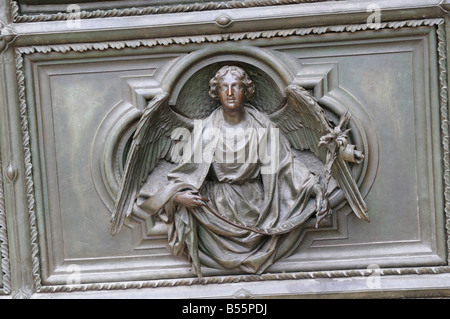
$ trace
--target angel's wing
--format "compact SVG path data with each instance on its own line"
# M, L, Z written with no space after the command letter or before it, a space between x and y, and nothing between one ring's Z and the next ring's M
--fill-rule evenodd
M123 175L115 203L114 210L111 216L112 227L111 228L111 234L114 235L120 231L126 217L130 215L133 209L133 206L139 191L148 176L153 170L161 159L167 157L173 144L171 137L173 129L181 127L191 130L193 125L189 119L175 113L168 105L168 93L163 93L152 99L144 111L137 125L126 161Z
M297 85L291 84L286 89L287 102L281 109L269 115L270 119L280 128L293 147L299 150L311 150L322 162L326 163L327 168L338 183L354 213L361 219L369 221L368 209L353 178L345 160L340 151L340 142L346 139L346 132L341 130L348 120L350 116L346 113L341 121L340 125L333 127L315 98L308 93L305 89ZM324 144L328 147L319 147Z

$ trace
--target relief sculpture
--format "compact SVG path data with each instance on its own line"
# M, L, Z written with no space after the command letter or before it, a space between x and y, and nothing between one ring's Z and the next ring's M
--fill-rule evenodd
M186 256L191 263L193 272L201 278L201 266L260 274L277 261L289 256L299 244L299 227L315 215L315 227L332 214L328 190L331 179L336 182L352 210L360 219L369 221L368 209L351 174L348 162L358 166L365 158L349 141L347 125L350 119L349 111L342 115L339 122L334 124L327 116L315 98L305 89L295 84L287 85L285 105L270 115L247 103L255 90L254 82L243 68L231 64L219 69L209 84L209 95L220 102L220 106L204 119L191 119L175 112L168 103L170 93L162 94L151 100L140 119L133 137L125 165L123 176L112 216L112 236L120 231L125 219L136 210L157 217L168 225L168 244L176 256ZM323 164L324 176L319 176L307 168L295 152L296 151L311 151ZM164 185L155 188L150 175L159 166L167 162L176 163L167 173Z

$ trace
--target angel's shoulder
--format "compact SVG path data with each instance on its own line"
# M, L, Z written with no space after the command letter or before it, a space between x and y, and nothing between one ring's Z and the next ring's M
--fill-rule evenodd
M247 107L246 109L249 114L263 127L267 127L266 128L275 126L276 125L272 122L267 113L260 111L253 107Z

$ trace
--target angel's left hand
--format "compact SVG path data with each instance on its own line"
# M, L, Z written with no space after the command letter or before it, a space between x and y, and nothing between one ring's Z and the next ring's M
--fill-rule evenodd
M330 216L332 212L330 208L328 197L324 196L324 193L322 189L319 185L317 185L314 190L315 194L316 204L316 223L315 227L318 228L320 222L324 219Z

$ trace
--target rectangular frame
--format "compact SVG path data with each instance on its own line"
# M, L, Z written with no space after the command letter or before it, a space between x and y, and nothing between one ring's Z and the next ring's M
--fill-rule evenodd
M41 258L41 263L40 267L34 267L42 269L42 273L36 273L36 276L39 276L42 284L38 289L39 292L56 291L62 290L97 289L98 285L103 285L123 287L124 286L132 288L136 285L147 287L165 285L169 282L175 282L179 284L194 285L199 281L195 278L182 278L189 275L189 266L185 264L185 269L181 268L176 271L185 274L180 278L168 278L157 280L157 276L152 280L150 276L145 280L141 280L144 276L141 275L146 272L144 269L150 266L144 264L139 268L140 275L136 277L129 277L130 275L110 277L102 270L101 274L95 271L100 268L98 267L105 264L99 264L99 266L91 265L91 272L87 269L82 269L82 273L86 275L81 282L92 280L88 283L79 285L71 285L63 284L68 282L68 278L70 278L70 272L64 271L64 264L67 268L68 263L61 264L61 260L58 264L59 268L55 268L54 272L44 269L50 269L48 265L42 264L42 261L45 260L45 256L50 256L49 253L53 251L48 244L54 241L52 240L44 240L46 232L42 229L48 229L49 222L47 217L44 218L46 208L37 206L37 220L41 221L36 230L40 237L40 246L41 252L36 252ZM423 100L423 103L429 104L429 109L434 109L439 106L439 102L436 97L439 90L436 86L437 73L433 71L439 66L438 61L434 58L438 48L435 36L434 30L441 28L438 23L438 27L432 26L426 27L422 27L419 25L413 27L409 33L417 35L414 41L419 41L417 42L411 42L410 50L417 61L424 62L426 65L417 64L417 67L431 70L432 73L428 75L430 80L434 85L428 84L432 89L429 98ZM43 79L45 79L48 75L39 71L42 70L52 70L51 64L54 62L45 62L48 61L52 61L57 56L50 56L50 59L44 58L46 53L47 54L53 51L59 52L59 46L48 46L44 48L38 47L26 47L17 49L17 54L21 54L26 53L25 57L25 66L30 65L26 68L20 67L19 69L29 78L27 88L33 81L35 86L41 85ZM275 273L278 268L279 273L262 275L256 280L261 280L261 278L271 278L268 280L274 280L274 278L285 280L291 278L301 276L306 273L303 271L311 271L320 277L322 273L319 271L314 271L317 267L322 268L322 271L327 271L328 276L339 278L342 274L342 270L337 270L348 267L349 260L344 260L341 266L338 260L334 260L325 268L323 268L323 264L319 266L320 262L315 266L309 261L305 263L310 265L301 272L285 263L280 263L279 268L275 267ZM414 267L429 265L432 267L439 267L442 269L447 269L441 264L446 264L446 254L443 243L443 222L439 222L440 218L444 218L438 216L434 228L433 228L440 240L436 242L434 247L431 251L430 257L426 256L427 247L423 250L424 256L421 261L417 261L417 256L412 257ZM39 153L38 149L45 149L41 144L41 148L36 146L31 148L34 153L32 167L42 167L39 171L44 172L48 170L42 165L42 156L35 156ZM272 45L277 42L282 43L289 42L289 34L278 39L274 39L270 36L270 42L266 42L263 36L256 40L257 45L268 45L265 43L269 43ZM429 123L433 123L433 132L442 132L440 122L436 115L435 111L433 116L427 114L424 118L428 119ZM31 135L31 141L33 141L33 136L39 136L43 128L35 123L30 123ZM222 279L225 281L229 280L238 281L244 280L247 281L252 277L249 275L241 275L237 276L233 275L225 275L225 277L231 279ZM437 160L433 163L430 163L431 171L434 176L439 182L440 171L435 171L432 167L436 164L439 169L440 165ZM438 137L433 133L433 144L424 144L432 148L436 148L436 145L440 145L440 133ZM29 114L28 113L28 118L42 119L45 117L39 116L39 110L37 109ZM346 272L358 273L362 275L366 272L366 269L353 268L349 268ZM34 102L28 98L28 102L23 101L23 107L29 108ZM36 73L41 80L37 83L36 80L31 80L30 74ZM414 39L414 36L408 38L406 30L404 33L404 38L400 37L405 44L405 39ZM77 51L75 45L70 51L70 49L62 51L64 57L67 53L65 52ZM128 277L128 279L132 278L139 281L123 283L122 281ZM442 211L439 207L443 207L443 202L437 201L437 211ZM410 248L404 247L406 256L411 253L412 245ZM416 89L421 89L421 81L418 77L418 83L416 83ZM216 277L210 277L203 280L207 282L214 281ZM415 51L419 47L424 49L428 48L431 52L423 51ZM423 124L419 123L419 127L427 128L429 124ZM53 191L51 192L46 192L44 193L53 195L58 192ZM372 262L377 263L384 264L375 258ZM435 68L427 68L428 63L435 66ZM30 60L34 55L37 57L37 61ZM118 270L114 267L110 269L113 273ZM421 244L419 244L417 252L420 254ZM438 185L437 192L439 193L442 187ZM280 44L276 47L279 49L285 46ZM398 265L405 267L404 261ZM44 222L48 225L44 227L43 219L48 221ZM432 60L428 61L424 56L427 56ZM113 277L119 280L117 281L111 281ZM310 41L312 37L308 37L306 41ZM395 38L390 38L390 41L395 41ZM49 105L50 102L46 101L45 105ZM204 41L208 41L208 37L205 37ZM57 67L57 71L59 62L55 62ZM52 131L48 127L45 131ZM291 272L284 273L284 269ZM381 40L377 39L374 41L383 41L382 37ZM252 42L254 40L243 40L245 41ZM36 205L41 205L39 200ZM95 51L95 45L91 49ZM93 58L89 58L88 61L92 61ZM421 72L415 72L416 76ZM380 253L382 254L383 250L381 247ZM360 35L364 38L364 33ZM349 45L354 40L350 40ZM158 48L158 43L154 45ZM103 50L104 46L99 46ZM422 105L422 103L418 103L416 105ZM394 271L403 271L398 269L397 269ZM429 45L420 45L425 43ZM330 26L330 30L334 29ZM195 44L191 47L195 48ZM21 82L21 86L25 85ZM422 145L421 143L417 143L418 145ZM434 187L432 187L432 191L434 191ZM42 195L38 195L40 199ZM47 202L45 199L43 203ZM55 233L52 231L48 233ZM145 42L143 42L145 48ZM94 56L96 54L90 54ZM53 152L52 148L50 151ZM339 34L337 36L339 39ZM62 61L66 59L65 57Z
M6 10L4 4L10 4L10 9L6 9L7 14L11 13L12 19L6 17L6 25L21 35L18 40L1 52L3 64L1 72L9 79L1 89L7 98L1 101L2 123L4 127L12 127L11 136L6 135L11 131L3 128L0 144L4 161L8 166L2 170L12 178L6 182L9 186L5 190L5 207L10 208L7 215L8 229L7 238L3 240L3 248L8 246L12 237L14 246L20 249L12 254L13 264L27 260L26 256L31 250L31 263L22 265L30 270L27 275L21 277L16 269L10 274L4 264L9 258L7 249L2 250L2 270L4 274L1 293L8 294L12 291L5 284L11 285L15 296L57 297L66 295L57 293L72 292L72 297L83 296L85 290L91 290L91 296L120 296L122 288L145 288L160 287L158 297L194 296L207 297L232 296L241 292L250 296L305 296L319 294L324 296L338 292L348 296L356 294L360 296L383 295L417 296L433 294L448 294L450 274L448 262L443 266L385 268L376 270L366 269L338 269L330 271L311 271L282 275L263 275L248 283L249 276L234 276L227 279L212 277L206 280L191 279L155 281L110 282L75 285L42 285L40 269L40 245L38 237L39 218L36 214L35 189L31 167L32 153L29 142L28 112L24 89L23 57L29 54L56 52L85 52L97 50L138 47L157 47L169 44L180 44L188 46L211 41L224 41L232 34L237 39L282 38L296 34L308 37L317 34L341 32L351 32L353 40L359 37L358 30L367 30L367 24L362 24L361 13L349 9L353 16L344 18L355 23L328 26L330 19L325 19L322 26L308 27L308 18L299 24L302 28L273 30L273 24L267 25L267 32L258 30L258 24L247 23L253 30L238 26L236 30L247 29L241 32L229 33L221 31L214 34L198 35L183 35L180 26L171 38L149 37L143 40L130 39L125 36L125 41L119 38L125 34L114 30L111 34L111 40L104 41L106 33L95 35L86 28L86 34L99 42L83 44L77 41L62 42L58 35L46 35L46 27L33 17L26 17L16 12L15 2L3 1L0 9ZM379 35L387 35L390 29L426 27L436 28L436 56L438 83L434 83L434 87L439 86L438 95L432 94L433 104L440 107L440 119L433 118L434 123L441 126L442 158L434 158L436 165L442 165L443 173L442 202L436 205L444 209L444 219L438 230L445 234L449 224L449 182L447 56L448 22L441 18L439 6L448 7L447 2L437 4L432 1L422 1L419 11L425 13L426 19L397 21L391 17L413 18L418 13L413 9L386 9L391 20L383 23L381 28L373 29ZM367 289L366 278L375 272L381 276L383 285L375 290ZM140 289L136 291L126 291L127 296L155 296L153 290ZM52 23L61 35L62 23L57 23L54 16L50 15L43 19ZM200 283L221 284L205 292ZM44 34L38 36L31 31L33 22ZM269 295L259 289L260 281L271 291ZM283 288L277 284L280 278L284 283ZM76 39L71 32L67 38ZM386 1L380 1L384 10ZM245 15L245 10L235 10ZM17 82L10 82L17 75ZM278 21L274 24L288 25ZM298 287L299 282L303 283L303 288ZM317 6L319 13L323 6ZM18 127L20 134L14 133ZM17 218L20 225L13 222ZM22 240L17 241L17 233ZM112 20L104 19L106 24ZM4 19L3 11L0 19ZM171 286L177 286L175 291ZM340 3L332 5L337 7Z

